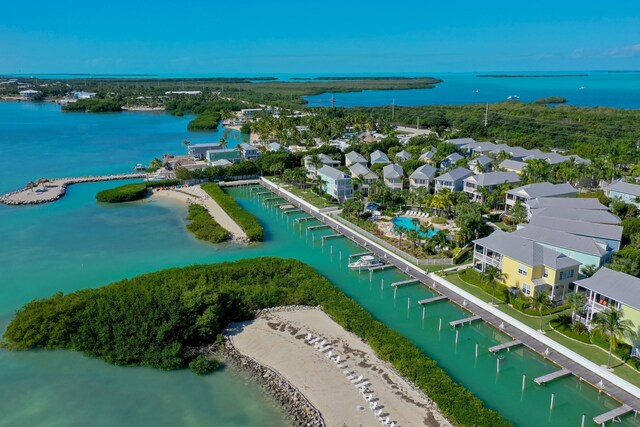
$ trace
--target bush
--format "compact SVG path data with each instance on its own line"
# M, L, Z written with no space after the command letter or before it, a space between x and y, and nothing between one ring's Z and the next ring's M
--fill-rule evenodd
M434 217L430 219L430 222L441 225L447 224L447 219L443 217Z
M101 191L96 194L96 201L108 203L118 203L142 199L147 193L147 189L163 186L175 185L180 183L180 181L174 180L166 180L164 181L159 181L139 183L129 184L122 185L111 189Z
M205 207L195 204L189 205L189 212L187 218L192 222L187 225L187 229L194 234L197 239L207 241L211 243L219 243L228 240L230 237L230 233L216 222Z
M221 115L218 113L204 113L189 122L187 129L191 131L212 131L217 129L219 121L221 120Z
M216 370L220 367L220 362L215 359L208 359L203 355L199 355L189 363L189 367L191 371L198 375L205 375L210 373Z
M241 208L236 202L233 197L224 192L219 185L212 183L206 183L200 187L213 198L230 217L235 220L238 225L242 228L250 241L264 241L264 231L256 216Z
M77 112L117 112L121 111L124 104L122 100L93 98L91 99L84 99L65 104L62 108L62 111Z

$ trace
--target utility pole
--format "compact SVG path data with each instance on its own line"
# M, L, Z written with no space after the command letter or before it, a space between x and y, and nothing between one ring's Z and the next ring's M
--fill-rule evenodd
M393 98L392 101L392 121L394 120L395 112L395 98Z
M485 115L484 122L484 127L486 128L488 125L488 103L486 103Z

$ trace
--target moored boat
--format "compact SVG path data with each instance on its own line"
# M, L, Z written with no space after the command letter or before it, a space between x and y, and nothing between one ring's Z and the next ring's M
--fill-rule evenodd
M356 261L348 264L349 269L365 269L384 265L384 263L377 257L370 255L366 255L361 257Z

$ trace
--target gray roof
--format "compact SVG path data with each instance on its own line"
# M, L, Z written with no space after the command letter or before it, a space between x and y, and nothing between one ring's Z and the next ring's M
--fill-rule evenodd
M367 161L366 158L360 154L354 151L351 151L345 155L345 158L351 162L352 163L365 163L366 165Z
M491 153L494 154L498 154L501 152L507 152L507 151L512 148L509 145L505 144L495 144L495 147Z
M554 184L547 182L530 184L507 191L507 193L528 199L544 197L552 197L556 195L562 195L572 193L577 195L577 190L567 183L559 184Z
M513 183L520 182L520 178L518 174L514 172L489 172L468 177L464 180L465 182L474 183L478 186L484 187L495 186L505 183Z
M625 194L628 194L636 197L640 196L640 185L633 184L621 181L613 183L607 187L607 190Z
M630 275L603 267L598 270L594 275L589 278L576 281L576 285L598 292L598 293L636 309L640 309L640 279Z
M214 142L216 143L207 143L193 144L188 146L188 148L216 148L221 147L221 144L218 142Z
M464 158L463 156L458 153L452 153L451 155L447 156L445 160L447 160L451 162L452 163L454 163Z
M615 225L620 224L621 221L619 217L607 211L601 210L580 209L576 209L560 207L550 207L532 210L534 216L543 216L548 217L582 221L594 223L609 224Z
M213 166L222 166L222 167L231 165L234 164L230 161L226 159L220 159L210 163Z
M387 155L383 152L379 150L377 150L372 153L371 153L370 157L371 163L382 163L387 162L385 163L390 163L390 161Z
M587 198L565 197L542 197L528 200L526 203L531 210L547 208L559 208L576 209L603 210L608 211L607 207L601 204L597 198Z
M383 177L386 178L399 178L404 177L404 173L402 168L400 165L396 164L390 164L383 167Z
M449 143L453 144L460 147L471 143L475 143L476 141L472 138L457 138L453 139L447 139L446 142Z
M399 159L403 161L408 160L412 157L411 153L407 152L406 150L402 150L395 155L395 158Z
M336 160L325 154L322 153L318 154L318 157L319 161L325 165L339 165L341 161L337 160ZM312 156L308 155L303 158L305 160L311 160Z
M473 172L468 169L462 167L458 167L440 176L436 177L436 180L441 181L448 181L452 182L465 179L470 176L474 175Z
M424 165L417 168L410 176L410 178L415 179L422 179L433 180L437 172L437 169L430 165Z
M528 239L498 230L489 236L481 239L474 240L475 243L499 253L531 267L542 265L549 267L556 270L580 265L580 262L561 253L543 246Z
M582 221L571 220L541 216L533 216L528 223L545 228L562 231L572 234L591 237L598 239L605 239L617 241L621 241L623 228L620 226L604 224L599 224Z
M493 159L483 155L473 159L469 161L470 166L472 164L483 166L485 167L490 165L493 163Z
M324 165L326 166L321 167L317 172L318 175L323 175L335 180L341 179L345 179L350 178L350 176L335 168L328 166Z
M378 175L365 166L360 163L355 163L348 167L353 177L354 176L362 177L366 179L373 179L378 178Z
M579 252L600 257L606 254L610 249L606 242L600 241L587 237L583 237L555 230L551 230L533 225L526 225L511 234L528 239L533 241L567 249L572 251Z
M246 143L241 143L240 146L241 149L244 150L255 150L258 148L250 144Z
M513 157L518 157L523 158L527 156L539 154L543 153L538 149L534 149L530 150L519 146L515 146L505 151Z
M496 149L497 145L491 142L473 142L475 143L470 143L463 147L464 148L471 151L486 152L490 152Z
M280 150L282 147L281 143L273 142L266 145L270 148L269 149L276 151Z
M527 164L524 162L517 161L509 159L505 159L507 160L502 161L499 165L500 168L509 169L517 171L522 171Z
M420 154L419 160L430 160L434 157L436 153L435 150L432 149L426 152L421 155Z

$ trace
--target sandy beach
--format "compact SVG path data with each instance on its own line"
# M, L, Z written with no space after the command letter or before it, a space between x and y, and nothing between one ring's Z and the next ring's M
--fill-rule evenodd
M327 426L368 426L381 425L381 419L391 425L406 427L415 426L447 426L451 425L424 394L398 375L391 366L377 357L371 348L355 335L344 330L319 309L297 309L290 311L285 310L263 313L254 321L230 325L227 334L237 350L264 365L279 372L303 393L306 397L321 413ZM319 338L317 343L312 344L306 339L310 336ZM313 345L324 342L320 350ZM366 387L366 391L361 392L360 386ZM340 355L339 363L334 359Z
M231 233L234 240L239 241L247 241L247 235L242 229L207 193L198 186L185 187L178 190L153 190L153 197L164 197L169 198L187 203L198 203L205 207L218 224Z

